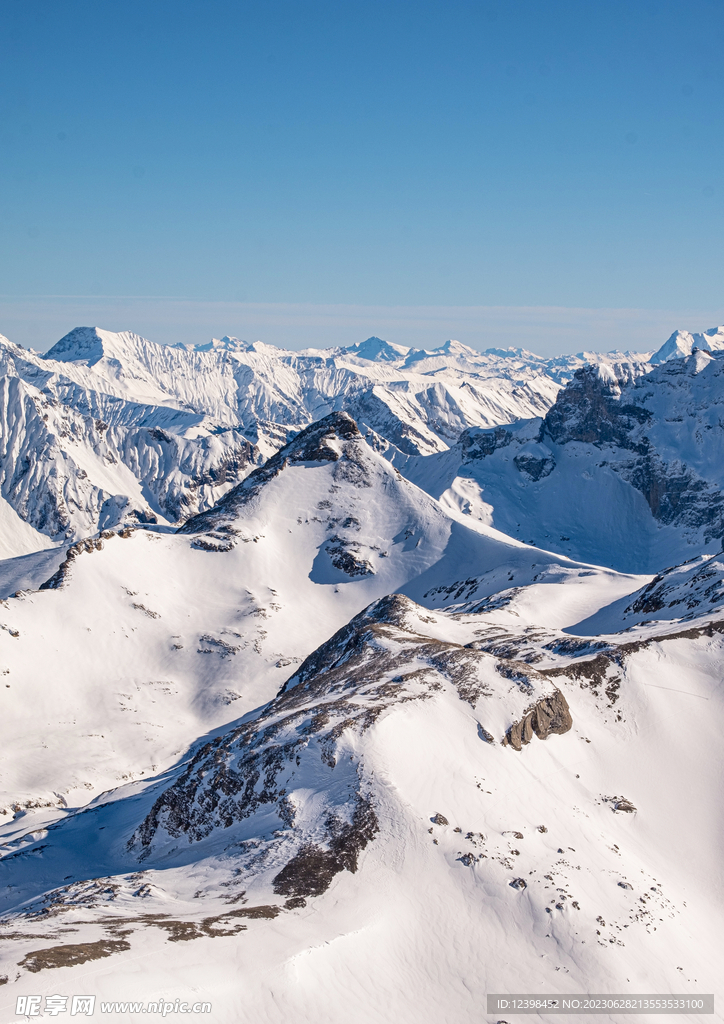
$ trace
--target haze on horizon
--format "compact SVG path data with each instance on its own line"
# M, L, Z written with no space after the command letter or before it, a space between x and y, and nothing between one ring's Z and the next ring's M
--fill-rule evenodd
M1 7L0 189L0 331L27 345L45 349L78 323L133 330L162 341L202 342L213 334L232 333L290 347L351 343L375 333L401 344L430 345L454 336L474 346L517 344L549 353L592 347L657 348L675 328L700 331L722 322L721 257L715 245L722 228L722 7L708 0L594 6L565 2L415 4L247 3L97 5L80 0L64 7L33 0Z

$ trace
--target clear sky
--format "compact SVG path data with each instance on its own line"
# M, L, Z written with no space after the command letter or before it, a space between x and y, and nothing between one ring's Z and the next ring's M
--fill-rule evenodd
M113 0L0 0L0 293L5 296L168 296L196 302L428 307L564 307L710 310L724 306L722 250L724 195L724 6L720 0L569 0L321 2L274 0Z

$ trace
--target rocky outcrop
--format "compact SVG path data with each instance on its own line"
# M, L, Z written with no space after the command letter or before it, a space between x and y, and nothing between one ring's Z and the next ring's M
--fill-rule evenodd
M649 422L653 416L650 410L626 400L621 401L623 385L629 382L588 365L576 371L573 381L559 394L555 404L546 415L541 433L559 444L575 441L600 445L609 444L643 453L650 449L647 440L632 437L633 428Z
M530 446L514 457L513 461L519 472L534 482L549 476L555 468L555 460L550 450L543 445Z
M543 741L551 734L564 734L570 730L573 723L568 704L563 694L557 688L552 694L541 699L517 722L510 727L503 741L503 745L509 745L515 750L520 751L524 745L530 742L534 734Z
M650 452L632 462L625 462L612 467L625 479L642 493L648 504L654 517L661 523L685 528L693 531L702 529L705 543L724 537L724 492L695 472L679 459L666 463L655 453Z
M496 450L509 446L513 438L512 432L500 426L493 429L484 431L477 429L469 429L462 432L458 442L461 448L463 464L468 464L477 460L493 454Z
M681 565L670 568L659 574L645 587L633 595L633 599L625 610L624 615L655 615L662 618L690 619L712 612L724 604L724 551L714 556L697 558Z

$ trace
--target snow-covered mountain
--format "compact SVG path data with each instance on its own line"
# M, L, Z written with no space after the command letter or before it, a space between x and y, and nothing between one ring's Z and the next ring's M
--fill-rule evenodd
M38 569L46 578L7 602L2 669L8 674L4 716L8 731L0 808L38 803L73 806L120 782L132 762L147 775L203 733L272 698L289 674L290 668L370 602L399 590L439 608L455 598L441 593L451 582L477 575L481 594L499 591L501 579L525 585L537 571L584 572L589 568L522 545L465 517L452 514L402 476L365 441L351 417L338 412L311 426L225 496L216 507L188 521L179 533L123 530L78 543L50 563L46 552ZM643 580L600 571L599 582L612 601L639 588ZM560 610L564 627L598 607L599 589L590 608L580 593L574 609ZM6 561L6 593L14 592L11 568L26 570L23 559ZM45 709L41 720L28 720L28 704Z
M42 793L54 779L57 792L7 814L3 829L0 951L9 996L88 989L104 1001L210 1000L216 1020L420 1021L486 1021L485 992L526 988L532 991L721 992L721 864L715 787L722 765L721 623L704 610L684 625L649 621L619 634L591 636L577 623L621 602L637 601L652 581L572 562L510 539L425 495L370 447L347 415L333 414L308 429L177 535L136 529L76 552L42 590L7 601L2 657L7 665L6 734L27 733L4 754L3 779ZM52 695L41 696L52 665Z
M502 1019L486 1013L487 992L723 993L724 882L720 806L724 579L720 422L724 361L711 342L682 357L582 356L546 361L524 351L475 353L453 341L430 353L371 339L348 349L291 353L227 337L192 350L157 346L136 336L80 328L42 357L3 342L0 534L10 557L0 560L0 981L6 1018L16 1020L17 997L93 992L106 1020L127 1020L135 1014L105 1002L177 1004L209 1001L219 1023L468 1024Z
M629 572L655 572L701 553L718 551L724 535L724 455L720 412L724 398L724 357L701 350L684 359L667 361L644 376L633 376L627 367L583 367L544 417L490 430L468 429L447 453L395 462L410 479L447 504L453 505L508 534L539 545L566 552L569 556Z
M724 326L720 326L701 333L676 330L664 344L651 358L651 364L657 365L670 359L676 359L691 355L695 347L704 351L714 352L724 350Z
M562 384L589 356L546 361L520 349L478 353L453 341L432 352L402 348L374 338L351 348L293 353L260 343L248 344L228 337L191 349L158 345L129 332L115 334L96 328L77 328L41 356L0 339L0 521L4 526L0 555L8 557L75 540L97 531L139 521L177 524L208 507L298 431L331 411L343 409L353 415L379 450L412 455L446 450L468 426L488 427L546 413Z

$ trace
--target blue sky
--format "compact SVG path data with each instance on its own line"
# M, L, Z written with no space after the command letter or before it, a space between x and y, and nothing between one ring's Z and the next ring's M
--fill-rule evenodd
M340 304L375 307L557 307L707 311L722 308L722 237L724 198L724 5L718 2L510 0L506 2L221 2L0 0L0 292L4 296L166 296L206 304Z

